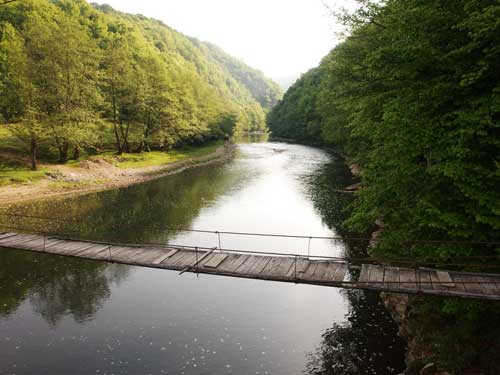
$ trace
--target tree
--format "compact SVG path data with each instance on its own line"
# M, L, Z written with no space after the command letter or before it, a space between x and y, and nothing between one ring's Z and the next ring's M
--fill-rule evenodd
M43 114L39 112L36 103L37 90L31 83L31 71L26 51L24 47L24 41L11 24L7 23L1 23L0 28L1 37L0 42L0 110L3 117L8 123L11 131L20 141L24 143L29 150L32 170L37 170L37 156L38 148L40 143L46 135L46 129L42 123Z

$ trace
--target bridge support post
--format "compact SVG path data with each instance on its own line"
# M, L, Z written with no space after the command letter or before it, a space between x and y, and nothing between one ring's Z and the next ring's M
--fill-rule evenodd
M216 231L218 232L214 232L217 234L218 238L218 240L219 250L223 250L221 248L221 237L220 232Z

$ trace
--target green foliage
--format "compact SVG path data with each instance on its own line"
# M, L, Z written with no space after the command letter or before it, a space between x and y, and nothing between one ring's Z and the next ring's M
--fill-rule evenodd
M456 1L452 7L446 0L431 3L409 0L393 0L377 6L369 2L354 16L346 17L351 26L351 35L324 58L320 66L304 75L285 95L283 99L268 116L268 125L275 135L307 141L333 144L341 148L349 158L362 166L365 187L360 193L355 212L349 222L352 226L367 227L374 219L382 217L386 226L385 239L394 244L413 239L494 241L500 239L500 201L497 196L500 183L500 94L498 62L500 51L500 26L497 22L500 6L487 1L471 0Z
M213 44L192 39L193 43L204 52L208 59L224 67L228 74L249 90L252 95L266 111L271 110L278 102L281 98L282 94L281 90L278 84L265 77L263 73L248 67L247 65L224 52L222 49Z
M346 224L352 228L365 229L381 217L385 225L381 240L373 252L387 256L452 261L458 256L493 256L499 253L498 246L444 245L406 245L407 240L500 241L500 70L497 65L500 60L500 4L487 0L428 1L412 0L389 0L381 2L362 1L360 11L343 17L350 29L350 35L326 56L319 67L308 72L285 94L284 98L267 117L268 125L274 135L310 142L332 144L344 152L349 159L361 166L363 177L363 189L358 193L353 212ZM456 374L458 369L478 361L484 364L493 353L477 343L462 345L471 337L482 337L475 330L489 336L489 347L498 350L498 325L492 327L499 304L453 302L444 304L434 302L427 304L428 312L442 317L445 312L449 320L444 333L437 318L429 329L441 329L428 343L441 342L435 349L441 362ZM466 269L481 270L481 266L470 266Z
M261 74L226 54L218 48L189 38L173 30L159 21L118 12L107 6L92 5L82 0L27 0L12 3L0 8L0 114L30 154L35 170L37 153L42 145L50 145L49 149L56 151L60 161L65 162L72 156L77 159L84 148L102 145L104 140L114 143L118 153L138 151L163 150L225 137L239 131L265 130L265 114L281 95L276 85Z

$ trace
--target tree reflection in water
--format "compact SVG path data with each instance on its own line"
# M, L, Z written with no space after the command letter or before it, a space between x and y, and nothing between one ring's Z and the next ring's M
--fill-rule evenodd
M401 368L393 368L396 358L400 359L404 358L404 343L397 335L397 328L386 311L377 293L351 290L346 290L345 293L350 303L350 310L345 323L341 324L336 323L322 335L322 344L314 353L310 353L306 373L310 375L331 375L396 374L400 374L405 367L401 360Z
M340 324L336 323L322 335L322 344L314 353L310 353L306 369L306 373L310 375L327 375L400 374L404 369L404 343L397 335L397 327L383 305L378 293L352 290L344 290L345 297L349 300L349 312L345 323ZM331 163L327 163L308 179L308 193L316 208L327 226L335 229L338 234L343 237L368 237L368 233L353 233L346 229L343 224L349 215L349 208L354 199L354 195L338 192L342 189L356 182L343 160L333 157ZM344 240L346 256L351 257L366 257L368 243L364 241ZM401 364L399 368L392 368L397 363Z
M111 285L120 283L128 277L129 268L125 266L107 264L56 256L49 256L12 250L1 250L0 255L0 308L0 317L6 317L15 312L24 300L29 300L34 309L38 313L50 324L55 326L64 317L70 314L76 322L82 322L92 319L105 302L110 296Z

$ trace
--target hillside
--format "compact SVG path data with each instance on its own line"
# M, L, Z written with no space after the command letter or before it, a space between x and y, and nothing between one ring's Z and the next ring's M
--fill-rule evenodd
M188 144L196 144L223 137L234 132L261 130L265 129L265 115L281 95L278 87L260 73L231 57L218 48L189 38L159 21L139 15L132 15L119 12L106 5L90 4L83 0L28 0L20 2L14 2L0 8L0 116L6 128L32 158L34 167L38 153L50 158L54 153L62 163L72 157L77 159L82 152L112 145L119 153L157 149L164 150Z
M269 79L261 72L251 68L239 60L226 53L219 47L213 44L206 42L200 42L196 39L191 40L204 52L208 59L216 64L223 66L229 74L241 84L248 89L252 95L261 105L265 110L269 110L273 108L282 97L282 91L278 84Z

